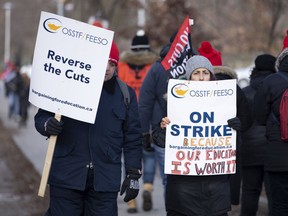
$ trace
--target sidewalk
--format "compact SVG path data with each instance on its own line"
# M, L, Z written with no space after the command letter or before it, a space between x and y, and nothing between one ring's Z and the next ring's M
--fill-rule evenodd
M44 164L48 144L48 140L37 132L34 127L34 123L33 119L35 114L37 111L37 107L31 105L29 112L29 119L26 127L21 127L19 128L17 123L13 121L8 119L7 100L4 96L4 88L3 83L4 82L0 81L0 100L1 104L0 109L0 118L5 128L13 130L12 136L15 143L16 143L28 160L30 160L36 170L41 177ZM118 200L119 216L125 216L132 215L143 216L147 215L152 216L157 216L166 215L164 204L163 189L159 173L158 172L154 183L153 202L153 209L147 213L142 210L142 187L140 190L137 200L138 210L138 214L128 214L126 210L127 210L127 204L123 200L123 196L119 196Z

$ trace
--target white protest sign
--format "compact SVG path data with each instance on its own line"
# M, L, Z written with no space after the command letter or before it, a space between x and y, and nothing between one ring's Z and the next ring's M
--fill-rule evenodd
M231 174L236 172L236 131L230 128L227 123L227 120L236 116L236 80L212 81L208 82L198 81L176 80L170 78L168 86L168 116L171 122L168 126L166 132L165 163L165 173L179 175L212 175Z
M86 23L81 22L46 12L41 12L41 16L39 24L37 37L34 54L29 97L29 101L36 106L54 113L90 123L94 123L100 97L114 32L103 28L99 28Z

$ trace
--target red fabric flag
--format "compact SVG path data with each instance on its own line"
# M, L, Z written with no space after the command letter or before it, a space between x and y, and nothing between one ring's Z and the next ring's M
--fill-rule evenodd
M179 30L178 30L177 34L172 43L167 54L163 60L162 59L161 63L167 72L169 77L170 78L174 78L174 79L185 74L186 64L187 61L192 55L191 37L189 21L189 17L186 17Z

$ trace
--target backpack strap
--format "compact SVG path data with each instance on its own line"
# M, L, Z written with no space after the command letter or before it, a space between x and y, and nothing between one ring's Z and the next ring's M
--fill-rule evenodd
M288 74L284 72L280 71L279 71L275 74L277 74L283 78L288 82ZM280 123L280 122L277 118L274 112L272 110L272 117L276 123L277 122L279 125Z
M118 83L122 93L124 97L124 102L127 109L129 108L130 100L130 96L127 84L121 80L117 77L116 78L116 79Z
M288 74L285 72L278 71L277 74L278 74L282 77L288 82Z

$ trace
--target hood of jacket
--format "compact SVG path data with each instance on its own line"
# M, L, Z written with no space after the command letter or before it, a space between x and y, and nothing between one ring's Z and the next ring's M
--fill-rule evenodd
M262 83L265 78L270 75L274 73L271 73L271 71L260 71L262 72L257 75L252 77L250 77L250 86L255 89L258 89L259 87Z
M237 73L231 68L226 66L213 66L215 77L217 74L221 74L226 75L230 77L232 78L230 79L238 79Z
M147 50L137 51L128 50L123 52L122 52L120 56L120 61L130 64L139 66L143 65L152 64L160 58L153 52Z

